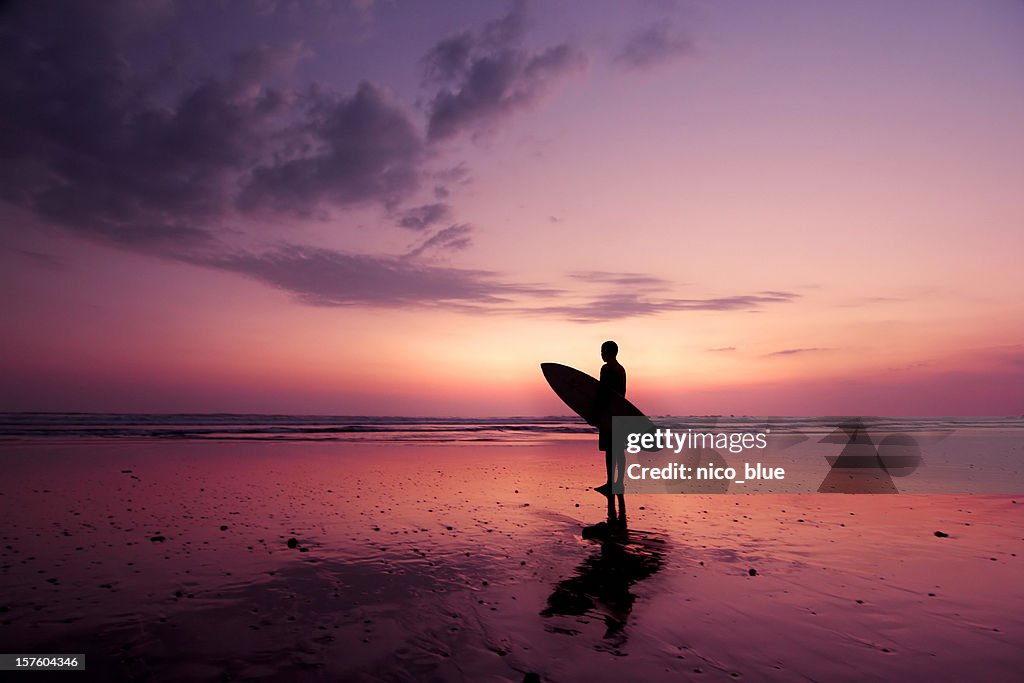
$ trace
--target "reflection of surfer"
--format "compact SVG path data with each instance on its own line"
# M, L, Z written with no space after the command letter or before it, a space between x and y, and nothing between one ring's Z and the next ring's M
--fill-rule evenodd
M594 617L602 619L605 626L604 638L609 641L597 648L617 651L626 644L627 634L626 629L636 596L630 588L662 569L669 548L665 538L654 533L642 531L626 531L625 512L621 496L609 496L610 515L612 498L619 498L620 508L618 523L601 523L583 529L583 537L600 544L598 550L581 563L574 574L556 584L541 615L546 618L562 616L572 618L570 633L578 633L579 624L588 622ZM548 627L552 632L567 632L562 624L553 624Z
M626 389L626 373L624 367L617 361L618 345L613 341L605 341L601 347L601 356L605 363L601 368L598 395L592 412L594 424L599 428L599 450L605 452L607 480L604 485L594 488L604 495L612 492L613 482L617 492L621 494L624 473L625 457L621 449L614 449L612 441L612 401L615 395L625 397Z

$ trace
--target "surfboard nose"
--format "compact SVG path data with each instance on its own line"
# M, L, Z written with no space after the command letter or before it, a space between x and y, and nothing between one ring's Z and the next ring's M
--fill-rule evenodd
M557 368L562 365L557 363L551 362L544 362L539 365L545 378L551 383L553 374L558 372Z

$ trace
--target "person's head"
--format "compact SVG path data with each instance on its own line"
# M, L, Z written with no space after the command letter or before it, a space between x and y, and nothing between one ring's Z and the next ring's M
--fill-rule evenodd
M605 362L616 359L618 351L618 345L613 341L609 340L604 342L601 347L601 357Z

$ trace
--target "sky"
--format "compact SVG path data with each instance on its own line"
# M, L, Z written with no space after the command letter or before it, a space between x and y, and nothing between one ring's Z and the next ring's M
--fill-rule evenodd
M552 415L567 412L539 373L539 363L554 360L597 375L602 341L617 340L632 402L650 414L849 415L1024 415L1024 4L1018 0L889 2L689 2L281 1L153 2L11 2L0 8L0 366L0 411L223 412L451 416Z

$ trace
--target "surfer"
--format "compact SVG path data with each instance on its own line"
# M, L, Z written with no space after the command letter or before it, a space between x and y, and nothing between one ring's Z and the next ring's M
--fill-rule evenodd
M610 495L614 485L616 493L621 493L625 466L625 457L621 448L613 448L612 429L612 419L610 413L610 404L615 394L625 398L626 388L626 373L624 367L617 361L618 345L613 341L604 341L601 347L601 357L605 362L601 369L598 394L593 411L599 432L599 449L605 453L607 476L606 484L594 488L600 493Z

